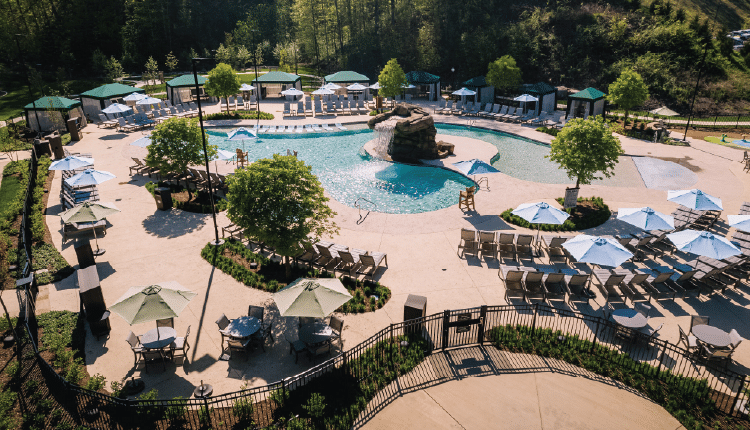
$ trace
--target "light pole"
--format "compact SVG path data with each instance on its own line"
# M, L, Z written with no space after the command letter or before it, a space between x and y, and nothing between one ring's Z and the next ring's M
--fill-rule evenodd
M199 114L199 118L204 156L206 171L207 175L208 192L211 205L212 215L215 233L215 241L210 244L217 246L221 245L225 242L219 239L214 199L211 180L209 160L207 152L207 144L203 121L200 91L196 67L196 63L206 60L211 60L206 58L191 58L194 77Z

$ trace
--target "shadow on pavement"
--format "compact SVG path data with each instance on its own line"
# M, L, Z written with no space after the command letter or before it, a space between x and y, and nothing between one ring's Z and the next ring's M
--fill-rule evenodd
M176 238L202 229L206 224L207 218L210 215L192 213L174 209L167 211L157 211L152 215L148 216L142 223L145 229L150 234L162 238Z

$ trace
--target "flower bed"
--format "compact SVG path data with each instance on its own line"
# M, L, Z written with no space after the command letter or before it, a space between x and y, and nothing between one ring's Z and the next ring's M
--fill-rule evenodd
M172 203L173 207L187 212L207 214L212 212L209 194L201 190L195 190L192 194L192 199L184 186L163 182L155 183L151 181L144 186L154 196L154 189L158 187L166 187L170 188L172 195ZM228 201L214 194L214 202L217 212L226 211Z
M210 114L205 116L205 120L237 120L250 119L273 120L275 115L269 113L263 112L258 113L258 111L235 111L230 113L224 112Z
M562 225L548 224L532 224L520 217L512 214L513 208L508 209L501 214L502 219L511 224L526 228L534 229L538 229L542 231L576 231L596 227L606 222L611 216L611 211L601 198L597 197L589 198L578 198L578 204L575 210L570 209L564 210L571 215ZM563 198L557 198L558 203L563 204Z

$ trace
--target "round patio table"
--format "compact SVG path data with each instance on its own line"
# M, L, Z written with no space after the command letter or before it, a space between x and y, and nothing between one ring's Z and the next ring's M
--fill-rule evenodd
M314 323L303 325L299 330L299 339L306 344L311 345L320 343L328 340L333 336L333 332L330 326L329 326L323 322L314 322Z
M238 338L245 338L249 337L258 331L261 326L260 322L257 318L248 316L242 316L231 321L229 325L225 328L224 332L231 337Z
M141 343L145 349L160 349L172 343L176 337L176 332L174 328L166 327L160 327L148 331L148 332L141 337Z
M637 329L645 327L648 323L648 319L634 309L618 309L612 312L612 319L618 324L624 327L633 329Z
M720 348L726 348L732 343L728 333L718 328L707 325L696 325L692 327L692 334L696 336L696 338L709 345Z

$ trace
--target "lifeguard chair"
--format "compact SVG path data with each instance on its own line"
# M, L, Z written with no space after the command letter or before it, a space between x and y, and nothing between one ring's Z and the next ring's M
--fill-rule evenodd
M461 191L459 197L459 209L463 209L464 206L468 210L475 210L475 202L474 198L476 187L472 186L473 187L467 187L465 191Z

